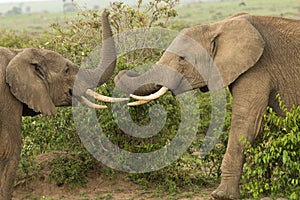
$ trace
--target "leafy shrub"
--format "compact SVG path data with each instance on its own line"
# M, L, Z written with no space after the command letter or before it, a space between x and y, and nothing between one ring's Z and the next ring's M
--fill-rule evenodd
M177 16L177 11L175 10L175 6L180 0L158 0L147 2L146 6L142 6L143 0L138 0L136 7L131 7L127 5L122 2L115 2L111 4L112 21L112 25L115 29L117 34L119 33L137 28L165 27L170 27L170 19Z
M155 187L171 192L176 192L183 188L191 188L208 185L220 177L221 172L220 168L223 156L226 148L227 140L227 134L230 122L230 111L225 122L224 132L220 136L220 140L210 153L202 158L197 157L192 154L196 151L199 151L201 146L202 146L206 131L211 119L210 96L209 94L197 93L198 103L194 105L194 109L192 112L200 113L201 118L197 127L189 127L192 129L185 131L187 138L193 132L193 128L197 128L197 135L194 141L187 151L176 161L162 169L146 173L131 173L126 176L132 181L146 187ZM155 136L148 139L140 139L128 136L120 130L115 134L110 134L108 130L110 140L122 148L132 152L146 153L160 149L174 138L178 132L178 128L181 121L181 109L176 100L171 94L167 94L160 99L139 107L130 109L132 113L132 117L135 122L141 125L149 123L148 113L150 107L157 103L164 106L166 110L168 118L162 130ZM114 124L115 123L113 119L107 120ZM118 130L118 126L113 130ZM102 114L103 117L108 116Z
M142 5L143 1L142 0L138 0L136 8L129 6L122 2L115 2L111 3L111 24L114 29L116 34L119 34L136 29L144 29L146 36L148 30L154 27L166 28L170 28L173 24L169 21L178 15L175 9L175 5L180 1L178 0L161 0L149 1L146 5ZM132 52L128 52L120 58L125 64L135 66L151 62L161 56L161 52L154 49L142 49L136 50L136 44L142 39L137 36L131 40L124 48L129 50L133 50ZM121 40L120 43L123 43L122 38L117 37L116 40ZM164 40L163 38L160 38L160 42Z
M4 30L0 30L0 36L1 34L0 41L0 46L6 47L9 48L14 48L14 49L30 47L32 46L32 42L33 38L31 37L29 33L24 32L20 33L13 32L13 31L6 30L2 29Z
M247 161L244 170L244 175L243 179L245 183L243 187L245 195L257 198L264 195L275 197L287 197L290 199L295 200L300 198L300 164L299 160L300 148L300 107L293 106L289 111L281 102L281 106L285 114L285 117L277 116L271 108L268 109L269 114L265 116L265 123L261 132L254 145L252 146L248 144L246 153Z
M97 45L101 43L102 26L101 23L101 15L98 11L92 10L85 10L75 15L74 19L70 19L60 23L55 22L50 25L51 29L44 33L41 37L42 42L39 47L49 49L55 50L74 62L80 64L89 54ZM51 38L48 37L51 36Z
M48 116L40 115L33 117L23 117L22 131L23 141L23 148L21 154L21 165L18 172L23 176L19 178L22 183L30 180L32 173L38 169L37 163L33 160L39 155L51 151L61 151L66 152L74 157L68 161L69 156L62 161L58 157L56 161L52 166L56 168L60 163L61 165L57 170L59 171L54 170L51 175L52 180L57 182L58 185L65 184L69 184L72 186L80 185L86 181L87 173L80 173L85 169L90 169L89 165L92 165L95 161L92 156L87 151L81 143L80 138L78 137L72 116L71 108L59 108L58 113L54 116ZM70 177L70 173L79 173L82 175L75 177ZM72 169L71 163L76 164ZM63 171L67 174L62 175Z
M84 186L87 182L87 177L89 173L89 172L93 167L93 162L90 161L92 160L87 159L84 157L76 157L65 156L61 157L57 157L48 164L52 167L52 171L49 175L50 180L54 181L58 186L66 185L70 187L70 188L78 186Z

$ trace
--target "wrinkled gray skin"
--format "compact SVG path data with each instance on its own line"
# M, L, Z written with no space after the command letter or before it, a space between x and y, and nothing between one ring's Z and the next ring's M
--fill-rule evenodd
M72 106L72 95L79 97L85 93L86 89L96 85L95 82L99 81L99 74L103 75L100 80L99 85L103 83L112 75L115 65L115 49L113 40L110 40L104 43L102 55L103 58L99 67L94 70L83 70L80 84L76 88L76 93L73 89L74 81L79 68L77 65L66 59L61 55L50 50L36 49L31 48L20 50L13 50L0 47L0 92L1 96L0 101L0 200L9 200L11 197L15 175L19 160L21 149L21 130L22 116L32 116L40 113L44 114L51 115L56 113L56 106ZM111 38L112 34L108 21L108 13L104 12L102 16L103 30L103 39ZM106 65L111 62L110 66Z
M115 78L115 83L118 89L126 93L131 93L142 95L153 93L163 85L172 90L174 94L179 94L187 90L186 83L180 76L176 76L167 66L179 72L186 78L193 89L201 89L202 91L215 90L228 86L233 97L231 126L227 150L222 163L222 179L220 185L211 195L217 199L240 199L239 187L244 159L242 137L253 143L259 131L263 116L266 112L266 107L271 106L277 113L282 114L275 96L279 93L289 109L293 104L300 105L300 21L276 17L256 16L241 13L221 21L208 25L197 26L183 30L183 34L193 39L207 51L207 55L199 52L195 45L186 45L187 41L180 36L176 37L172 44L166 51L156 65L146 73L140 75L134 72L121 71ZM157 81L161 81L161 84L150 84L142 86L135 90L139 85L155 77L159 77ZM220 74L213 68L212 61L217 68Z

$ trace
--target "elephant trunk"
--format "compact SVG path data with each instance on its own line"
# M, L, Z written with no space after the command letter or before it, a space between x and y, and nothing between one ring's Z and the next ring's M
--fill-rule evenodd
M179 84L181 83L182 77L177 71L169 67L156 64L150 70L143 74L139 74L135 72L123 70L116 76L114 80L115 84L119 91L123 92L127 94L132 94L142 96L149 95L158 91L163 87L170 89L170 90L175 91Z
M116 65L116 58L117 60L115 45L111 28L108 17L109 13L105 10L102 15L102 39L103 43L102 52L102 59L100 63L100 64L95 71L95 74L100 75L98 74L102 74L100 80L97 85L99 86L108 81L109 78L113 75Z
M119 91L123 92L127 94L134 94L144 96L152 93L155 92L161 88L161 86L155 83L153 83L143 84L144 81L141 75L137 73L132 71L122 70L122 71L118 73L118 75L114 78L114 82Z
M74 92L75 96L80 96L85 93L87 89L96 87L100 86L106 82L112 76L116 66L116 57L117 59L115 45L111 28L108 17L110 12L104 10L102 17L102 45L103 43L101 54L101 61L98 66L94 69L81 68L78 73L79 80L75 82L76 86Z
M129 98L114 98L105 96L97 93L88 88L98 87L99 86L106 82L112 75L114 71L116 64L116 54L115 45L114 41L112 37L112 31L108 19L109 13L106 9L102 15L102 37L103 45L101 55L102 53L102 59L99 66L95 69L92 70L83 68L78 71L78 80L75 80L73 91L73 95L81 102L89 107L97 109L102 109L107 107L104 105L100 105L92 103L88 99L84 97L85 94L94 98L95 99L106 102L114 102L127 101ZM100 80L98 79L100 75Z

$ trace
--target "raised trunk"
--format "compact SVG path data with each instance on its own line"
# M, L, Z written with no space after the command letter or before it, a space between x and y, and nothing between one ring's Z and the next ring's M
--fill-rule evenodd
M98 86L102 85L104 83L113 75L116 65L116 58L117 60L115 45L111 28L108 17L109 13L105 10L102 15L102 39L103 43L102 50L102 59L100 64L95 71L96 74L101 74L101 77L99 83L98 81Z
M102 15L102 44L101 61L97 67L98 68L92 69L86 69L84 68L80 69L79 73L79 77L80 81L77 82L77 86L75 92L75 94L80 96L81 95L89 88L93 88L101 85L104 83L112 76L116 66L116 54L115 45L111 28L108 17L109 16L109 12L105 10Z

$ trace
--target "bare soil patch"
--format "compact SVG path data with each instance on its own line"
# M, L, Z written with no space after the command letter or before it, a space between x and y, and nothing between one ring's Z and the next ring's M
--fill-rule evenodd
M27 199L32 200L38 200L42 199L53 200L110 200L133 200L152 199L159 200L157 199L167 200L178 199L182 200L186 199L205 200L210 199L210 194L214 188L205 188L199 192L186 191L175 194L170 194L161 190L149 189L142 188L132 182L127 180L124 174L120 173L114 175L114 178L110 178L102 174L98 171L91 172L88 178L88 182L85 187L77 187L72 189L68 186L65 185L59 186L49 180L48 175L51 171L51 169L48 164L51 160L58 156L61 156L62 153L47 153L37 157L36 161L41 165L41 169L38 175L35 175L35 178L30 179L24 183L17 184L13 193L13 200L23 200Z

